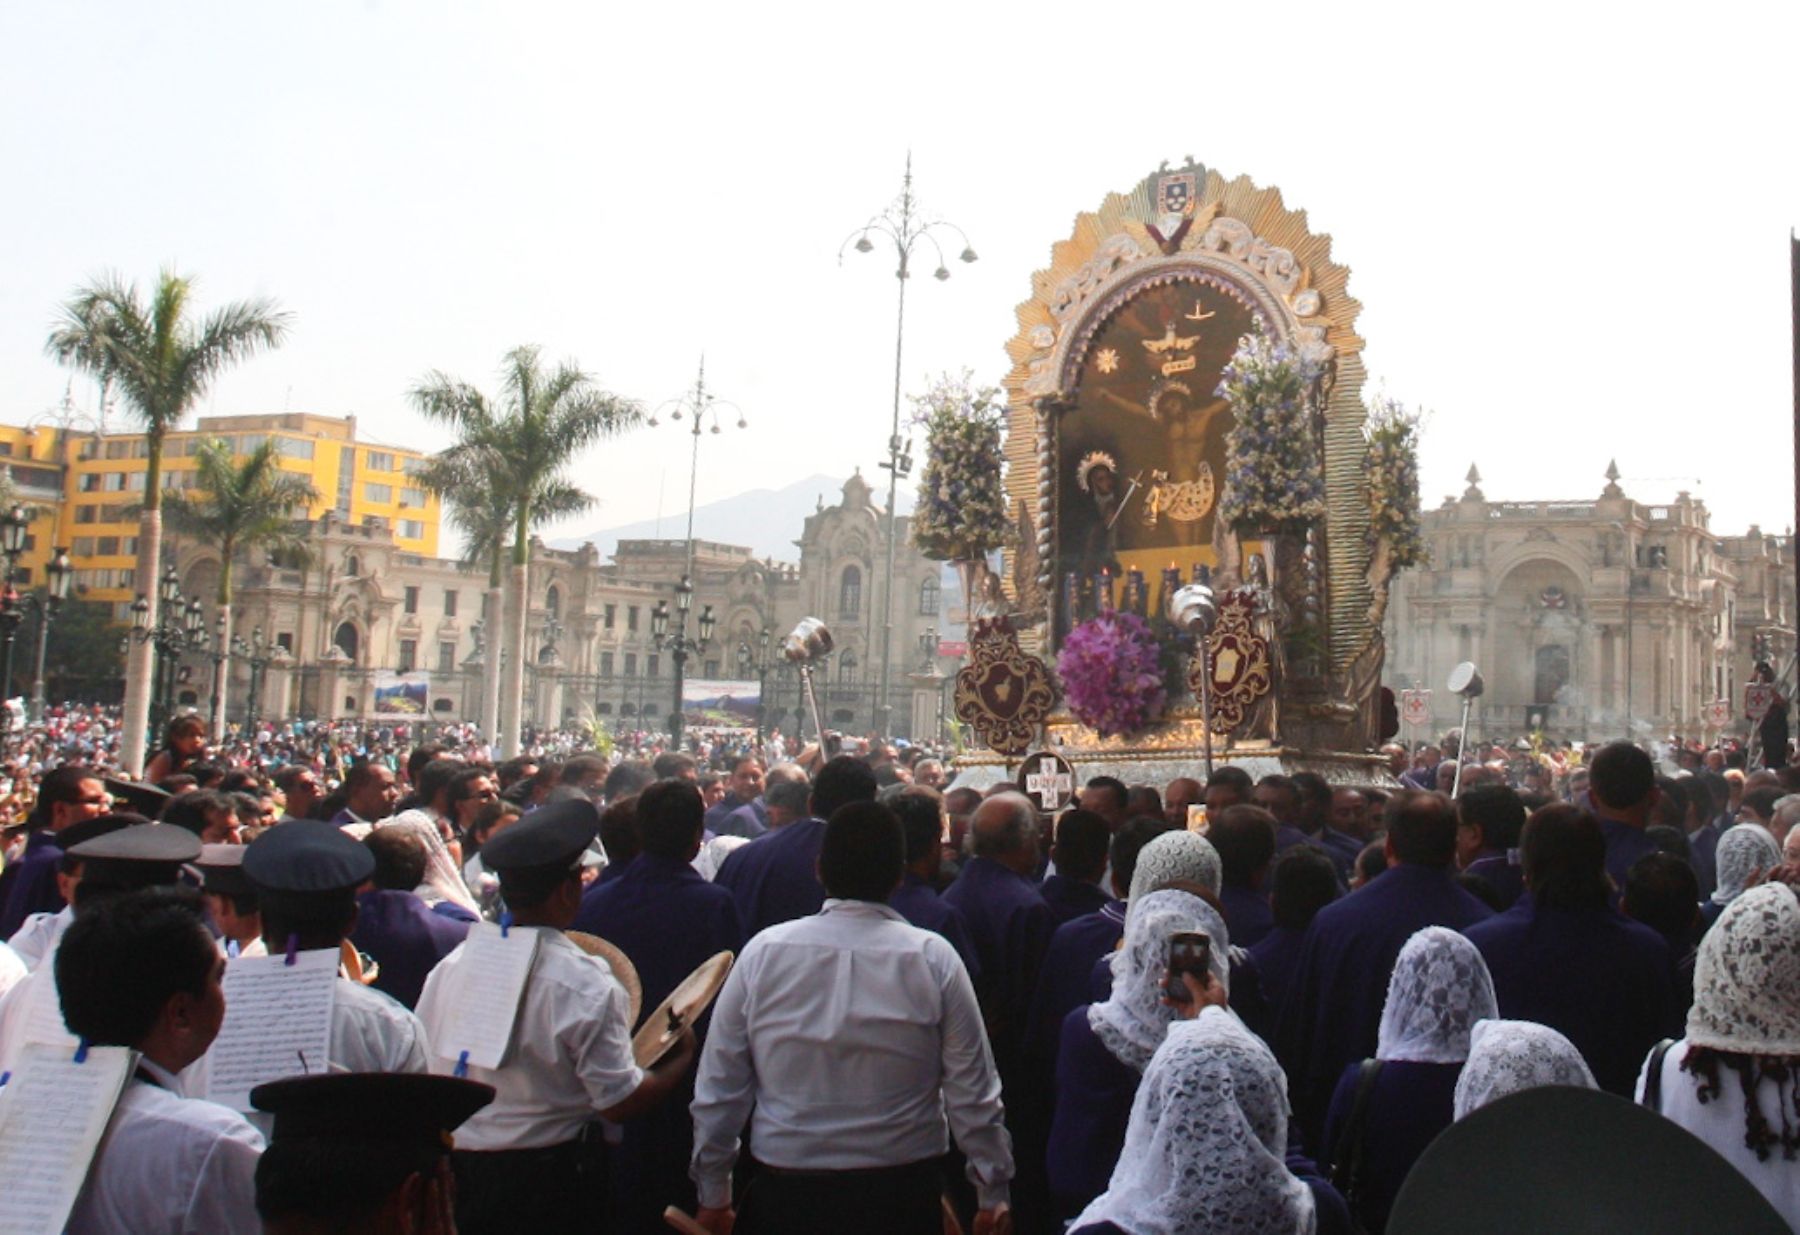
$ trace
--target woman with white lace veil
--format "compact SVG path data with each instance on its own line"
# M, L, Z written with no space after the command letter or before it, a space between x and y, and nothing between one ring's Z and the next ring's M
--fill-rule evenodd
M1347 1213L1329 1184L1296 1176L1286 1164L1289 1109L1284 1075L1267 1047L1222 1006L1203 1006L1195 1018L1174 1023L1146 1070L1131 1113L1124 1149L1107 1188L1075 1219L1073 1235L1338 1235L1349 1230Z
M401 828L419 837L425 849L426 861L424 880L415 891L433 910L461 920L474 920L479 916L480 907L463 878L457 862L437 827L419 817L417 812L407 812L377 825L386 828Z
M1050 1187L1059 1218L1070 1218L1104 1189L1125 1138L1126 1126L1142 1073L1166 1035L1175 1011L1164 999L1163 981L1168 959L1170 936L1177 932L1201 932L1211 939L1210 968L1222 987L1229 989L1228 934L1221 916L1198 897L1186 891L1171 889L1142 894L1130 907L1123 944L1109 959L1114 978L1108 999L1074 1009L1062 1022L1056 1060L1054 1108L1046 1158Z
M1544 1025L1525 1021L1496 1019L1479 1021L1471 1032L1469 1056L1457 1081L1454 1098L1454 1116L1458 1121L1483 1106L1520 1091L1541 1086L1571 1086L1599 1088L1583 1057L1566 1036Z
M1742 823L1727 829L1718 840L1715 852L1716 888L1702 908L1704 926L1709 930L1728 904L1744 893L1752 881L1781 862L1781 849L1771 833L1759 823Z
M1476 947L1460 934L1443 927L1427 927L1414 934L1402 948L1389 982L1374 1059L1348 1066L1332 1095L1320 1157L1329 1163L1329 1174L1367 1231L1382 1232L1398 1190L1425 1147L1452 1122L1453 1092L1469 1050L1471 1030L1477 1021L1498 1016L1494 987L1486 965Z
M1639 1079L1638 1098L1707 1143L1754 1184L1795 1230L1800 1231L1800 994L1800 899L1788 884L1772 882L1751 889L1734 898L1701 943L1695 974L1695 995L1682 1040L1653 1050Z

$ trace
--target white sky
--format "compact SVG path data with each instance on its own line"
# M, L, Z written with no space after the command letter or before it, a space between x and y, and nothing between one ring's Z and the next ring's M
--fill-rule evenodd
M1459 490L1472 458L1492 499L1592 497L1615 454L1630 493L1651 501L1694 487L1721 532L1792 524L1788 231L1800 218L1800 169L1791 135L1800 5L1222 5L722 5L132 2L0 8L0 420L25 421L59 401L67 378L40 350L56 305L83 279L111 267L147 283L166 262L201 277L200 305L267 293L298 315L290 343L223 379L205 411L355 413L369 437L432 447L446 440L405 405L407 386L436 367L492 388L501 353L525 340L578 360L615 390L654 403L681 393L704 350L711 386L745 410L753 429L702 441L699 500L859 465L872 478L888 430L894 342L892 256L836 257L841 240L894 196L909 146L925 203L966 229L983 260L910 285L906 385L964 365L998 382L1017 304L1077 213L1183 155L1282 189L1351 267L1371 375L1395 397L1432 410L1423 448L1426 506ZM684 510L689 441L664 425L594 454L581 473L604 506L552 535Z

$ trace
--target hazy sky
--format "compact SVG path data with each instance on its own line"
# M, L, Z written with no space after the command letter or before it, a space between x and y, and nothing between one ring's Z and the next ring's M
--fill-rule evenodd
M291 342L221 381L206 411L354 413L369 437L427 447L446 440L409 410L404 391L433 367L491 386L502 352L526 340L578 360L611 388L655 405L684 391L704 350L710 384L744 410L752 428L701 440L699 500L859 465L873 478L889 427L894 343L892 253L836 257L842 240L895 195L909 147L926 204L966 229L982 261L910 283L905 372L909 390L945 368L1001 379L1016 306L1077 213L1183 155L1282 189L1350 266L1373 386L1431 412L1423 447L1426 505L1457 491L1473 458L1491 498L1593 497L1610 456L1645 501L1691 487L1711 506L1716 531L1792 524L1788 231L1800 218L1791 72L1800 5L1224 5L672 5L481 3L72 3L0 7L0 238L0 420L26 421L58 403L67 378L40 350L56 304L90 274L114 268L147 283L165 262L200 276L200 303L270 294L297 314ZM689 440L663 425L593 453L580 474L604 505L558 533L685 511Z

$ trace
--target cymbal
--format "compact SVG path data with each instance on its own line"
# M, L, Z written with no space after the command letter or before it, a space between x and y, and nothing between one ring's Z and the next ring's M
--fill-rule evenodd
M623 951L610 942L598 936L581 931L569 930L564 934L585 952L605 960L626 992L629 1003L628 1025L636 1026L641 1009L643 996L641 979L634 965Z
M677 987L645 1020L632 1041L634 1058L641 1068L648 1068L672 1049L684 1029L689 1028L707 1010L729 973L735 958L731 951L725 949L704 962Z

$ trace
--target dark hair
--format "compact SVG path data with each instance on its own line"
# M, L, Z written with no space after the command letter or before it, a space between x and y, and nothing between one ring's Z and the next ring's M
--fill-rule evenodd
M39 783L37 802L43 823L48 826L52 806L61 803L65 804L77 802L81 798L80 785L84 780L100 780L99 774L92 768L77 764L64 764L44 774Z
M523 812L518 805L502 799L487 802L477 811L462 839L464 858L472 858L478 854L484 840L483 832L491 833L493 827L508 816L519 817Z
M812 781L809 799L811 814L829 820L843 807L855 803L873 802L878 789L872 770L863 761L849 755L838 755L828 760Z
M425 769L451 751L450 747L442 743L422 743L413 748L408 757L406 765L407 780L417 789L421 789L421 797L429 800L422 792L420 781Z
M905 862L909 865L927 858L942 844L944 820L942 795L926 786L908 786L894 793L884 793L882 801L899 819L903 829Z
M423 839L409 829L398 827L382 827L370 832L362 841L375 857L375 869L371 878L378 889L411 892L423 882L427 863L426 849Z
M469 769L469 765L457 758L434 758L423 766L412 778L415 799L420 806L430 807L436 800L454 781L458 775Z
M1533 812L1522 831L1521 862L1526 883L1537 905L1569 909L1605 908L1611 891L1605 872L1606 843L1599 821L1586 810L1571 804L1553 804Z
M197 836L202 835L210 823L209 813L220 810L236 814L236 804L231 797L216 790L196 789L170 799L161 813L161 822L187 829Z
M1112 837L1109 847L1109 857L1112 881L1116 886L1106 891L1111 892L1129 888L1140 852L1150 841L1167 832L1175 830L1165 818L1145 816L1128 820Z
M222 765L207 761L197 760L187 765L186 771L194 777L195 784L204 788L215 788L223 780L226 770Z
M1254 788L1254 782L1248 773L1243 769L1234 765L1224 765L1216 768L1207 779L1204 788L1210 789L1216 786L1229 789L1247 802Z
M905 845L900 822L889 808L872 801L859 801L840 806L828 819L822 839L818 861L820 878L829 896L846 899L886 902L903 876Z
M285 794L289 792L302 776L312 773L313 769L309 766L302 764L288 764L276 770L272 778L274 785Z
M1053 851L1058 872L1078 880L1097 879L1104 870L1107 862L1111 831L1104 817L1095 812L1084 809L1074 809L1064 813L1055 823Z
M1740 801L1741 807L1748 807L1761 818L1772 820L1775 805L1782 797L1787 796L1786 791L1776 786L1761 785L1744 793Z
M610 865L618 867L634 859L642 851L637 822L638 794L632 794L611 801L601 815L599 827L599 836Z
M1496 913L1504 912L1508 907L1504 902L1498 890L1487 878L1471 871L1460 871L1455 877L1457 883L1462 889L1478 899L1491 910Z
M562 765L558 783L579 786L591 782L603 784L610 771L604 758L597 754L589 754L576 755Z
M1164 809L1162 794L1154 786L1138 785L1129 788L1126 808L1128 816L1162 814Z
M1656 784L1654 764L1648 754L1630 742L1614 741L1602 747L1589 762L1589 788L1598 803L1613 810L1630 809L1643 803L1650 795Z
M578 877L572 861L568 864L560 863L548 865L511 868L497 872L502 896L509 908L517 910L531 910L543 905L568 881Z
M1385 846L1381 838L1367 844L1359 851L1353 865L1354 872L1362 878L1364 884L1384 873L1388 869Z
M201 997L220 957L206 925L201 897L189 889L156 888L112 897L80 913L63 934L55 956L54 974L65 1026L75 1035L97 1045L136 1046L150 1033L167 1001L178 992Z
M234 793L246 793L258 797L265 788L260 777L250 770L240 768L228 772L217 787L221 792Z
M637 794L657 779L650 766L642 760L625 760L615 766L607 776L603 788L604 797L610 802Z
M378 767L385 769L386 765L362 758L352 764L345 776L342 786L348 797L377 778L375 772Z
M1650 825L1645 830L1645 838L1650 841L1657 851L1673 856L1685 862L1691 861L1692 851L1687 835L1682 828L1666 825Z
M1305 930L1320 909L1337 898L1339 891L1336 869L1328 855L1312 845L1296 845L1283 852L1273 865L1271 876L1271 906L1276 926L1291 930Z
M356 914L356 888L347 888L324 892L289 893L262 889L260 895L264 938L272 954L284 950L290 937L298 936L301 949L336 948L349 933Z
M1435 791L1411 790L1394 795L1384 808L1383 823L1396 857L1404 863L1441 868L1449 864L1455 855L1456 825L1455 810L1449 798Z
M518 756L500 763L495 770L498 785L503 791L510 788L527 776L526 769L539 767L539 760L528 756Z
M1130 809L1130 792L1124 782L1114 777L1102 775L1091 778L1085 784L1086 789L1099 790L1108 794L1116 810L1123 812Z
M805 815L810 800L811 788L806 780L793 781L780 781L765 787L763 798L766 807L779 808L796 817Z
M1703 825L1710 822L1722 812L1729 800L1729 784L1721 774L1709 771L1702 771L1690 778L1687 788L1700 814L1700 821Z
M674 861L687 861L704 829L705 805L700 791L695 785L683 778L657 780L636 798L636 830L642 852Z
M698 763L691 755L680 751L668 751L656 756L651 766L656 779L665 779L681 777L687 772L698 772Z
M254 1173L256 1210L263 1219L271 1221L293 1215L314 1218L326 1229L342 1230L376 1214L389 1196L411 1176L431 1177L450 1150L415 1139L328 1139L310 1136L301 1138L287 1137L271 1142L258 1159Z
M1700 893L1696 874L1688 863L1666 852L1653 852L1640 857L1628 870L1620 907L1629 917L1655 930L1670 944L1672 952L1678 956L1686 951L1696 920Z
M208 727L206 719L194 713L186 713L172 718L165 727L165 748L172 748L174 743L179 738L197 736L204 737Z
M1509 786L1501 784L1486 784L1467 788L1456 801L1456 810L1459 822L1466 826L1478 827L1482 830L1484 847L1504 851L1518 848L1520 833L1526 817L1526 807L1519 794Z
M1207 838L1220 855L1222 883L1236 887L1249 889L1255 876L1267 867L1274 856L1277 822L1269 812L1259 807L1240 803L1226 808L1210 819Z
M469 765L465 764L458 767L447 781L447 801L452 809L470 797L470 787L475 781L493 776L492 770L484 765ZM436 762L429 767L437 767Z
M1303 771L1293 773L1290 778L1300 798L1301 806L1312 805L1324 810L1329 810L1333 791L1329 783L1317 773Z
M760 768L762 761L757 755L749 753L743 753L731 758L726 762L730 775L735 776L741 767L747 763L756 763Z

